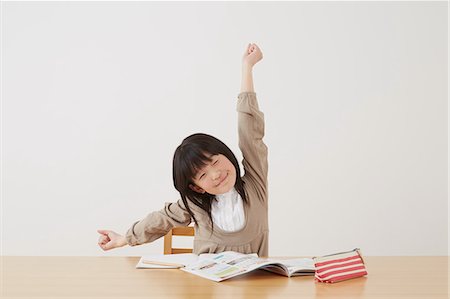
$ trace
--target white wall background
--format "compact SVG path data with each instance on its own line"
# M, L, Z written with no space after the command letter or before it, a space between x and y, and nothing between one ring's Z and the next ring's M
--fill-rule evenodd
M269 149L270 255L319 255L360 247L365 255L447 255L448 239L447 166L448 3L444 2L200 2L194 3L122 2L2 2L2 255L137 255L162 252L162 239L150 244L104 252L97 245L97 229L102 228L124 233L133 222L179 198L172 182L171 165L174 150L188 134L199 132L215 135L229 145L241 162L242 156L237 145L237 120L235 106L241 78L241 57L248 43L258 43L265 57L254 67L254 85L266 122L265 141Z

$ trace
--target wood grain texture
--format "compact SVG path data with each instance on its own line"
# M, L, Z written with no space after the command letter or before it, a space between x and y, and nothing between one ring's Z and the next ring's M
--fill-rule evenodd
M330 285L314 282L313 276L289 278L260 270L219 283L213 282L176 269L135 269L139 257L24 257L9 256L1 258L2 283L1 290L1 298L30 297L58 297L109 298L113 297L132 298L258 298L374 298L410 298L445 299L448 294L448 257L365 257L368 276Z

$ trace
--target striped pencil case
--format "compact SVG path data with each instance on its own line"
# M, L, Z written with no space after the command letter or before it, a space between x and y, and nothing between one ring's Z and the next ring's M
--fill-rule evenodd
M315 282L333 283L346 280L363 276L368 274L359 248L356 248L351 251L328 255L320 257L313 257L315 268Z

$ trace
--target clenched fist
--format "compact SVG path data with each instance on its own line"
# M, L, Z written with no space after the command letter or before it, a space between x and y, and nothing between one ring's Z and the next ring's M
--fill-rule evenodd
M125 237L113 231L109 230L96 230L101 234L98 241L98 245L105 251L115 248L122 247L128 244Z
M247 66L252 67L259 61L263 58L263 54L259 48L256 44L252 43L253 44L249 44L243 56L242 61L243 65Z

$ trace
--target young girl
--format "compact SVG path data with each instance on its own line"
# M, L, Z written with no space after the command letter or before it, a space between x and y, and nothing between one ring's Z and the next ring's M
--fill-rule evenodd
M163 209L151 213L143 219L134 223L124 236L109 230L97 230L101 234L98 243L104 251L128 245L133 246L151 242L165 235L175 226L188 226L193 220L195 224L195 232L193 252L197 254L206 253L216 253L230 250L245 253L256 253L260 256L268 256L268 195L267 184L268 164L267 160L268 150L262 139L264 135L264 115L259 109L253 86L252 70L254 65L263 58L262 53L256 44L249 44L242 59L242 84L237 103L239 146L243 155L243 163L245 175L241 176L238 161L230 149L221 141L210 135L198 133L185 138L175 151L173 161L173 175L174 185L182 197L177 202L167 203Z

